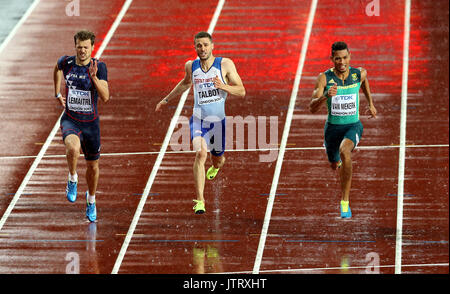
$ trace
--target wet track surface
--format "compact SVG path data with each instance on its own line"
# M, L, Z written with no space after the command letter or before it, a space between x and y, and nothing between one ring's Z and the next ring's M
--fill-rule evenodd
M99 220L90 224L84 216L85 162L80 157L78 171L80 178L77 203L69 203L64 195L68 169L59 130L18 197L17 192L62 111L53 98L52 71L60 55L74 54L73 35L81 24L96 33L98 50L125 1L97 1L93 4L82 2L80 17L66 17L64 2L41 0L0 55L0 145L0 210L4 223L0 230L0 273L64 273L74 270L71 261L79 260L78 272L107 274L113 271L155 164L178 102L174 101L161 113L154 113L155 105L182 79L185 61L196 58L192 39L196 32L208 30L217 2L155 1L134 0L100 58L107 64L111 100L106 104L99 103L102 138L102 152L97 200ZM396 238L404 13L404 3L398 2L387 7L382 3L380 17L367 17L363 4L335 6L333 1L319 0L316 9L290 130L260 267L260 273L366 273L372 261L377 261L379 273L394 274ZM187 121L192 114L193 96L189 93L170 144L161 161L117 273L180 274L203 273L251 273L255 263L281 139L310 11L310 1L246 1L225 1L214 30L215 55L233 59L246 88L246 98L228 96L225 112L229 118L226 161L217 178L205 184L206 215L194 215L192 208L195 196L192 169L195 156L187 140L175 142L187 127ZM448 2L412 1L403 217L402 273L448 273ZM363 114L367 103L361 92L361 116L364 132L360 145L353 153L353 182L350 196L353 217L347 221L339 218L339 185L336 173L329 168L322 144L326 110L314 115L309 112L308 106L317 75L332 66L328 58L331 43L345 39L352 53L352 66L366 68L378 114L376 121ZM278 124L270 129L270 117L276 117ZM267 140L258 140L264 127ZM49 35L58 35L58 42L52 42ZM270 140L270 132L276 132L277 140ZM12 199L18 199L8 212ZM258 118L266 120L258 125Z

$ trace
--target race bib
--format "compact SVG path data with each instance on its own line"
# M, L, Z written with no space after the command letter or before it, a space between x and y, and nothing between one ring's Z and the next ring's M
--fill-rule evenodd
M69 89L67 100L68 109L71 111L79 112L92 113L93 111L92 106L91 93L90 91L86 91L74 89Z
M221 97L219 89L215 88L213 83L211 82L209 83L204 83L199 85L198 98L198 104L200 105L204 105L218 102L223 100L223 97Z
M357 110L357 106L356 103L357 95L355 94L348 94L346 95L337 95L332 97L331 106L331 115L336 116L349 116L356 115Z

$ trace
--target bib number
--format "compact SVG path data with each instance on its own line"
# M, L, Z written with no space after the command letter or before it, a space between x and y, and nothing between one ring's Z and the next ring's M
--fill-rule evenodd
M210 84L204 84L199 86L200 90L198 93L198 97L199 99L198 104L200 105L204 105L218 102L223 100L223 99L220 94L220 90L213 87L213 83L208 83Z
M355 94L350 94L346 95L337 95L332 97L331 106L331 115L336 116L349 116L356 115L357 113L356 101L357 95Z
M71 111L87 113L93 113L92 106L91 91L86 91L73 89L69 89L67 101L68 109Z

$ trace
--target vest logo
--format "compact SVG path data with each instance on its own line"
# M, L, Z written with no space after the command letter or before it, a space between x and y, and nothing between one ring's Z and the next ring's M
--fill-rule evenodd
M353 81L357 81L358 78L356 73L353 73L352 76Z
M336 84L336 82L332 79L328 81L328 84Z

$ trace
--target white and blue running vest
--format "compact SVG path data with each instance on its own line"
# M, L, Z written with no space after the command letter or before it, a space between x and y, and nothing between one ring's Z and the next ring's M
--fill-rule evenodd
M200 64L200 60L196 59L192 64L192 77L194 96L194 106L193 113L194 117L209 121L214 121L223 120L225 117L225 101L227 97L227 92L216 88L213 82L214 79L217 75L225 85L221 70L221 65L222 57L216 57L213 64L207 72L203 71Z

